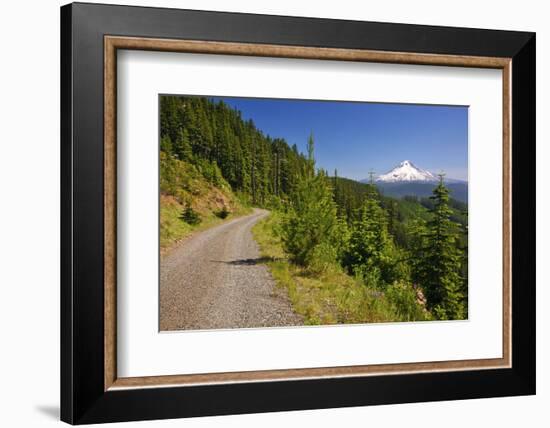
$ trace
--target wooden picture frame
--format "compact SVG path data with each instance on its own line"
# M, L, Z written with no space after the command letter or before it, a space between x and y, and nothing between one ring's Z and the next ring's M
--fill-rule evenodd
M535 231L534 227L535 133L535 34L528 33L313 19L73 3L61 8L62 194L62 294L61 308L62 420L73 424L269 411L531 394L535 393ZM234 55L489 68L500 69L503 74L503 291L503 358L398 364L353 366L127 378L117 377L116 363L116 49L124 49Z

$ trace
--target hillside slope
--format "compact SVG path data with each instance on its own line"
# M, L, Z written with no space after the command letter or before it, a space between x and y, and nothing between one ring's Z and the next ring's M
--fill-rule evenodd
M187 236L193 231L207 228L221 222L226 218L230 218L250 212L252 210L244 205L232 191L230 187L222 177L216 165L204 162L195 164L180 160L161 151L160 158L160 239L161 249L166 250L173 243Z

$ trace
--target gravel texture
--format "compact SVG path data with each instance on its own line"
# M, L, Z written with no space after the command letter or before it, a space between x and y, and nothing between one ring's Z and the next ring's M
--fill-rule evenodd
M258 246L252 237L251 229L256 222L269 215L268 211L255 209L253 214L229 221L223 224L192 236L182 242L161 260L160 293L160 330L246 328L303 325L302 317L293 312L287 296L283 290L277 289L267 267L263 265Z

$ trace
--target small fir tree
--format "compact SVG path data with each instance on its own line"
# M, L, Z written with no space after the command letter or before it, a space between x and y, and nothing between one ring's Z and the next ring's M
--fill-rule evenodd
M418 228L419 235L417 242L420 247L416 249L415 278L417 282L423 289L426 296L429 308L438 319L459 319L463 318L465 311L464 305L463 282L461 275L461 264L463 257L462 251L459 246L460 233L458 224L450 220L452 211L449 207L449 191L443 182L443 174L440 174L440 181L430 198L433 202L433 207L430 211L432 216L425 227Z
M321 245L335 249L335 254L339 244L339 227L342 223L337 220L336 206L333 200L333 194L326 175L322 170L315 174L314 146L313 137L310 136L308 142L308 160L303 173L298 182L296 190L292 196L291 206L286 215L282 225L282 240L285 251L290 254L295 262L302 265L307 265L316 247Z
M372 189L367 195L363 205L359 210L357 218L352 224L349 242L344 257L344 264L350 272L363 276L367 276L377 283L381 281L387 284L392 282L396 279L394 273L394 251L392 239L388 231L387 213L380 205L375 193Z
M190 160L192 157L192 149L187 129L183 128L179 130L177 139L173 146L172 150L177 155L180 160Z

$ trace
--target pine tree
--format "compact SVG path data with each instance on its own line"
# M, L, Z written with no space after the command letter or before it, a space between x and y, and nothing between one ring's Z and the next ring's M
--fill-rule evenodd
M160 145L160 149L161 151L166 153L167 154L172 154L172 143L170 138L169 135L165 135L161 137Z
M453 219L467 225L467 212L457 214L458 207L450 199L442 181L428 202L416 198L397 200L381 196L375 186L374 171L370 173L370 183L364 184L338 175L337 170L331 178L324 170L316 170L313 133L309 136L305 154L282 139L269 137L256 127L252 120L245 120L239 111L226 104L203 97L161 96L161 191L178 196L182 187L189 186L184 174L193 170L201 174L215 186L226 183L240 196L256 205L265 205L285 211L281 234L285 250L293 260L311 269L315 262L335 261L352 273L358 273L384 287L384 293L389 292L388 284L406 283L410 280L410 268L414 267L414 281L424 289L429 308L436 317L443 319L466 317L467 285L467 230L459 230ZM430 220L424 223L427 214L425 208L432 213Z
M326 175L322 170L315 174L314 145L313 136L308 138L308 159L302 175L298 181L296 190L292 196L292 204L283 222L282 229L282 240L285 251L290 254L295 262L302 265L306 265L311 262L312 257L316 250L322 247L324 252L331 252L334 259L337 258L340 234L338 219L336 213L336 206L333 200L333 194Z
M463 279L460 274L463 255L458 245L460 237L459 225L450 220L452 211L449 207L449 191L443 182L443 174L440 174L440 183L433 191L433 195L429 198L434 202L431 210L431 219L427 222L426 227L419 229L420 236L417 240L418 244L415 253L415 280L423 289L428 302L428 307L438 319L461 319L464 315L464 309Z
M462 256L461 257L461 275L463 279L462 284L461 291L463 296L464 308L464 312L463 317L468 318L468 259L468 234L469 232L467 223L461 227L463 234L463 244L461 247ZM468 214L466 210L463 213L467 219Z
M335 168L334 172L333 183L333 187L334 199L335 203L336 203L338 216L341 217L342 213L341 201L340 196L341 196L339 192L338 173L337 169Z
M391 234L395 237L397 235L396 230L397 218L397 203L395 200L391 199L389 200L388 211L388 229L390 233Z
M178 136L172 148L173 152L177 155L180 160L190 160L192 157L192 149L187 129L183 128L182 130L181 127L178 133Z
M311 132L309 138L308 136L307 149L307 164L306 175L313 176L315 173L314 147L314 145L313 132L312 134Z
M252 120L245 121L240 112L222 102L216 102L205 97L192 97L162 96L160 101L161 105L161 151L167 154L192 163L210 180L218 166L222 177L228 182L233 190L241 192L257 205L263 205L275 198L285 200L296 190L298 178L306 169L311 170L307 157L300 153L296 145L291 146L283 139L271 139L256 128Z
M251 179L252 201L253 205L257 204L257 176L256 171L257 155L256 142L254 138L252 140L252 149L251 170L251 174L250 172Z
M393 256L393 243L388 232L388 226L387 213L380 205L379 201L372 189L367 195L362 206L358 211L356 220L352 224L351 232L347 250L344 257L344 264L350 272L369 278L374 282L390 283L395 280L393 270L394 263Z

